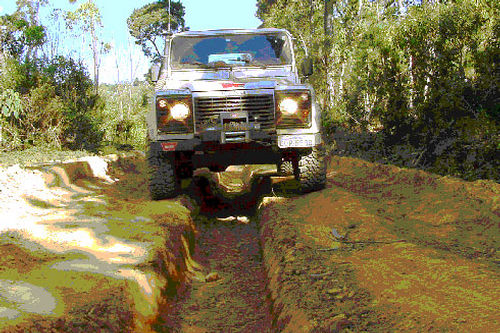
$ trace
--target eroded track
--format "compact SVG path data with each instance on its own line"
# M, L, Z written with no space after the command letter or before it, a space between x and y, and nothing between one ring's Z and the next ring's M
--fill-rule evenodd
M270 303L266 286L267 276L263 265L258 226L258 222L255 216L256 206L259 200L259 190L240 193L230 198L223 198L220 193L213 193L215 182L210 183L207 178L198 178L194 183L200 199L200 213L194 218L197 231L196 242L193 258L199 266L190 283L171 298L165 308L156 328L158 331L179 332L267 332L271 331Z
M412 170L366 163L355 159L337 158L332 160L326 189L306 195L292 194L293 181L270 184L276 180L245 167L221 174L205 173L195 177L193 182L184 184L184 194L174 200L148 201L144 161L122 162L114 176L121 181L110 184L79 179L77 185L49 181L49 188L40 190L14 200L11 191L5 202L27 206L19 217L30 236L29 245L37 245L38 251L28 252L27 241L14 232L0 239L0 250L9 251L0 261L0 277L4 276L4 289L17 290L14 286L45 288L53 297L57 313L44 317L23 310L24 321L11 331L66 332L78 327L88 331L125 332L201 332L314 332L351 331L446 331L495 332L499 329L496 300L500 294L498 286L499 185L491 182L466 182ZM34 232L50 227L50 237ZM64 253L54 254L55 245L66 248ZM141 257L133 248L144 249ZM17 212L10 203L11 214ZM25 298L13 300L19 304Z
M266 276L262 262L262 257L258 237L257 225L254 220L244 221L229 218L223 221L213 217L199 216L196 221L199 232L194 257L201 267L201 272L193 280L192 284L173 298L158 327L161 331L189 332L270 332L271 321L266 286Z

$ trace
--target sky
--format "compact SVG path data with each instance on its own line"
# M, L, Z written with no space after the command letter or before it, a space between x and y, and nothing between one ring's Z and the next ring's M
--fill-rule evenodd
M113 48L108 54L103 56L100 73L100 83L114 83L118 80L130 80L132 71L132 77L141 79L150 66L149 60L143 56L141 49L134 44L128 32L126 21L134 9L156 1L152 0L94 0L101 12L103 25L103 40L112 44ZM255 15L257 9L256 4L258 0L181 0L186 12L185 16L186 26L193 30L219 29L226 28L256 28L262 23ZM82 51L81 41L71 36L65 36L64 41L60 47L65 54L70 54L74 57L85 58L83 62L88 63L89 72L91 72L91 61ZM50 21L44 18L55 8L66 10L75 10L78 4L86 0L78 0L76 4L69 4L69 0L49 0L49 5L42 9L41 16L42 24L47 25ZM16 0L1 0L0 5L0 15L13 13L16 9Z

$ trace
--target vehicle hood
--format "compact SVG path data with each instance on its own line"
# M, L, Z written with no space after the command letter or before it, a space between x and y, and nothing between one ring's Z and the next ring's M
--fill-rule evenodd
M220 70L218 71L196 72L190 71L173 73L169 78L157 86L155 90L188 90L192 92L207 92L211 91L263 89L274 89L279 86L288 86L298 84L296 76L291 71L275 70L231 71L233 70Z
M208 81L206 80L183 82L177 82L178 89L186 89L192 92L224 91L225 90L238 90L267 89L274 89L280 85L285 85L287 86L291 84L291 82L287 80L281 80L277 79L271 80L212 80Z

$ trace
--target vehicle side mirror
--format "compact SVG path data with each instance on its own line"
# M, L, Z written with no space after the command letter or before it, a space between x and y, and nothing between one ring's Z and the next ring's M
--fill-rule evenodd
M160 66L156 64L152 66L150 70L151 74L151 78L152 82L157 82L159 80L160 72Z
M302 62L300 69L301 74L305 77L308 77L312 75L314 70L314 66L312 57L307 56Z

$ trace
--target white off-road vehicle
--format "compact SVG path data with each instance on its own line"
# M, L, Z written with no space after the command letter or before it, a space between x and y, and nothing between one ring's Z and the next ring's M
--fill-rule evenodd
M323 188L327 179L320 130L320 111L315 101L314 91L310 85L301 83L292 45L292 36L284 29L255 29L251 30L229 30L191 31L174 34L167 40L165 54L161 67L152 68L153 79L156 83L153 107L147 117L149 142L148 161L150 168L149 190L154 200L177 196L181 179L192 177L194 168L208 167L212 171L223 171L230 165L255 164L276 164L280 172L294 174L303 193ZM302 64L300 72L305 77L312 74L312 62L307 58Z

